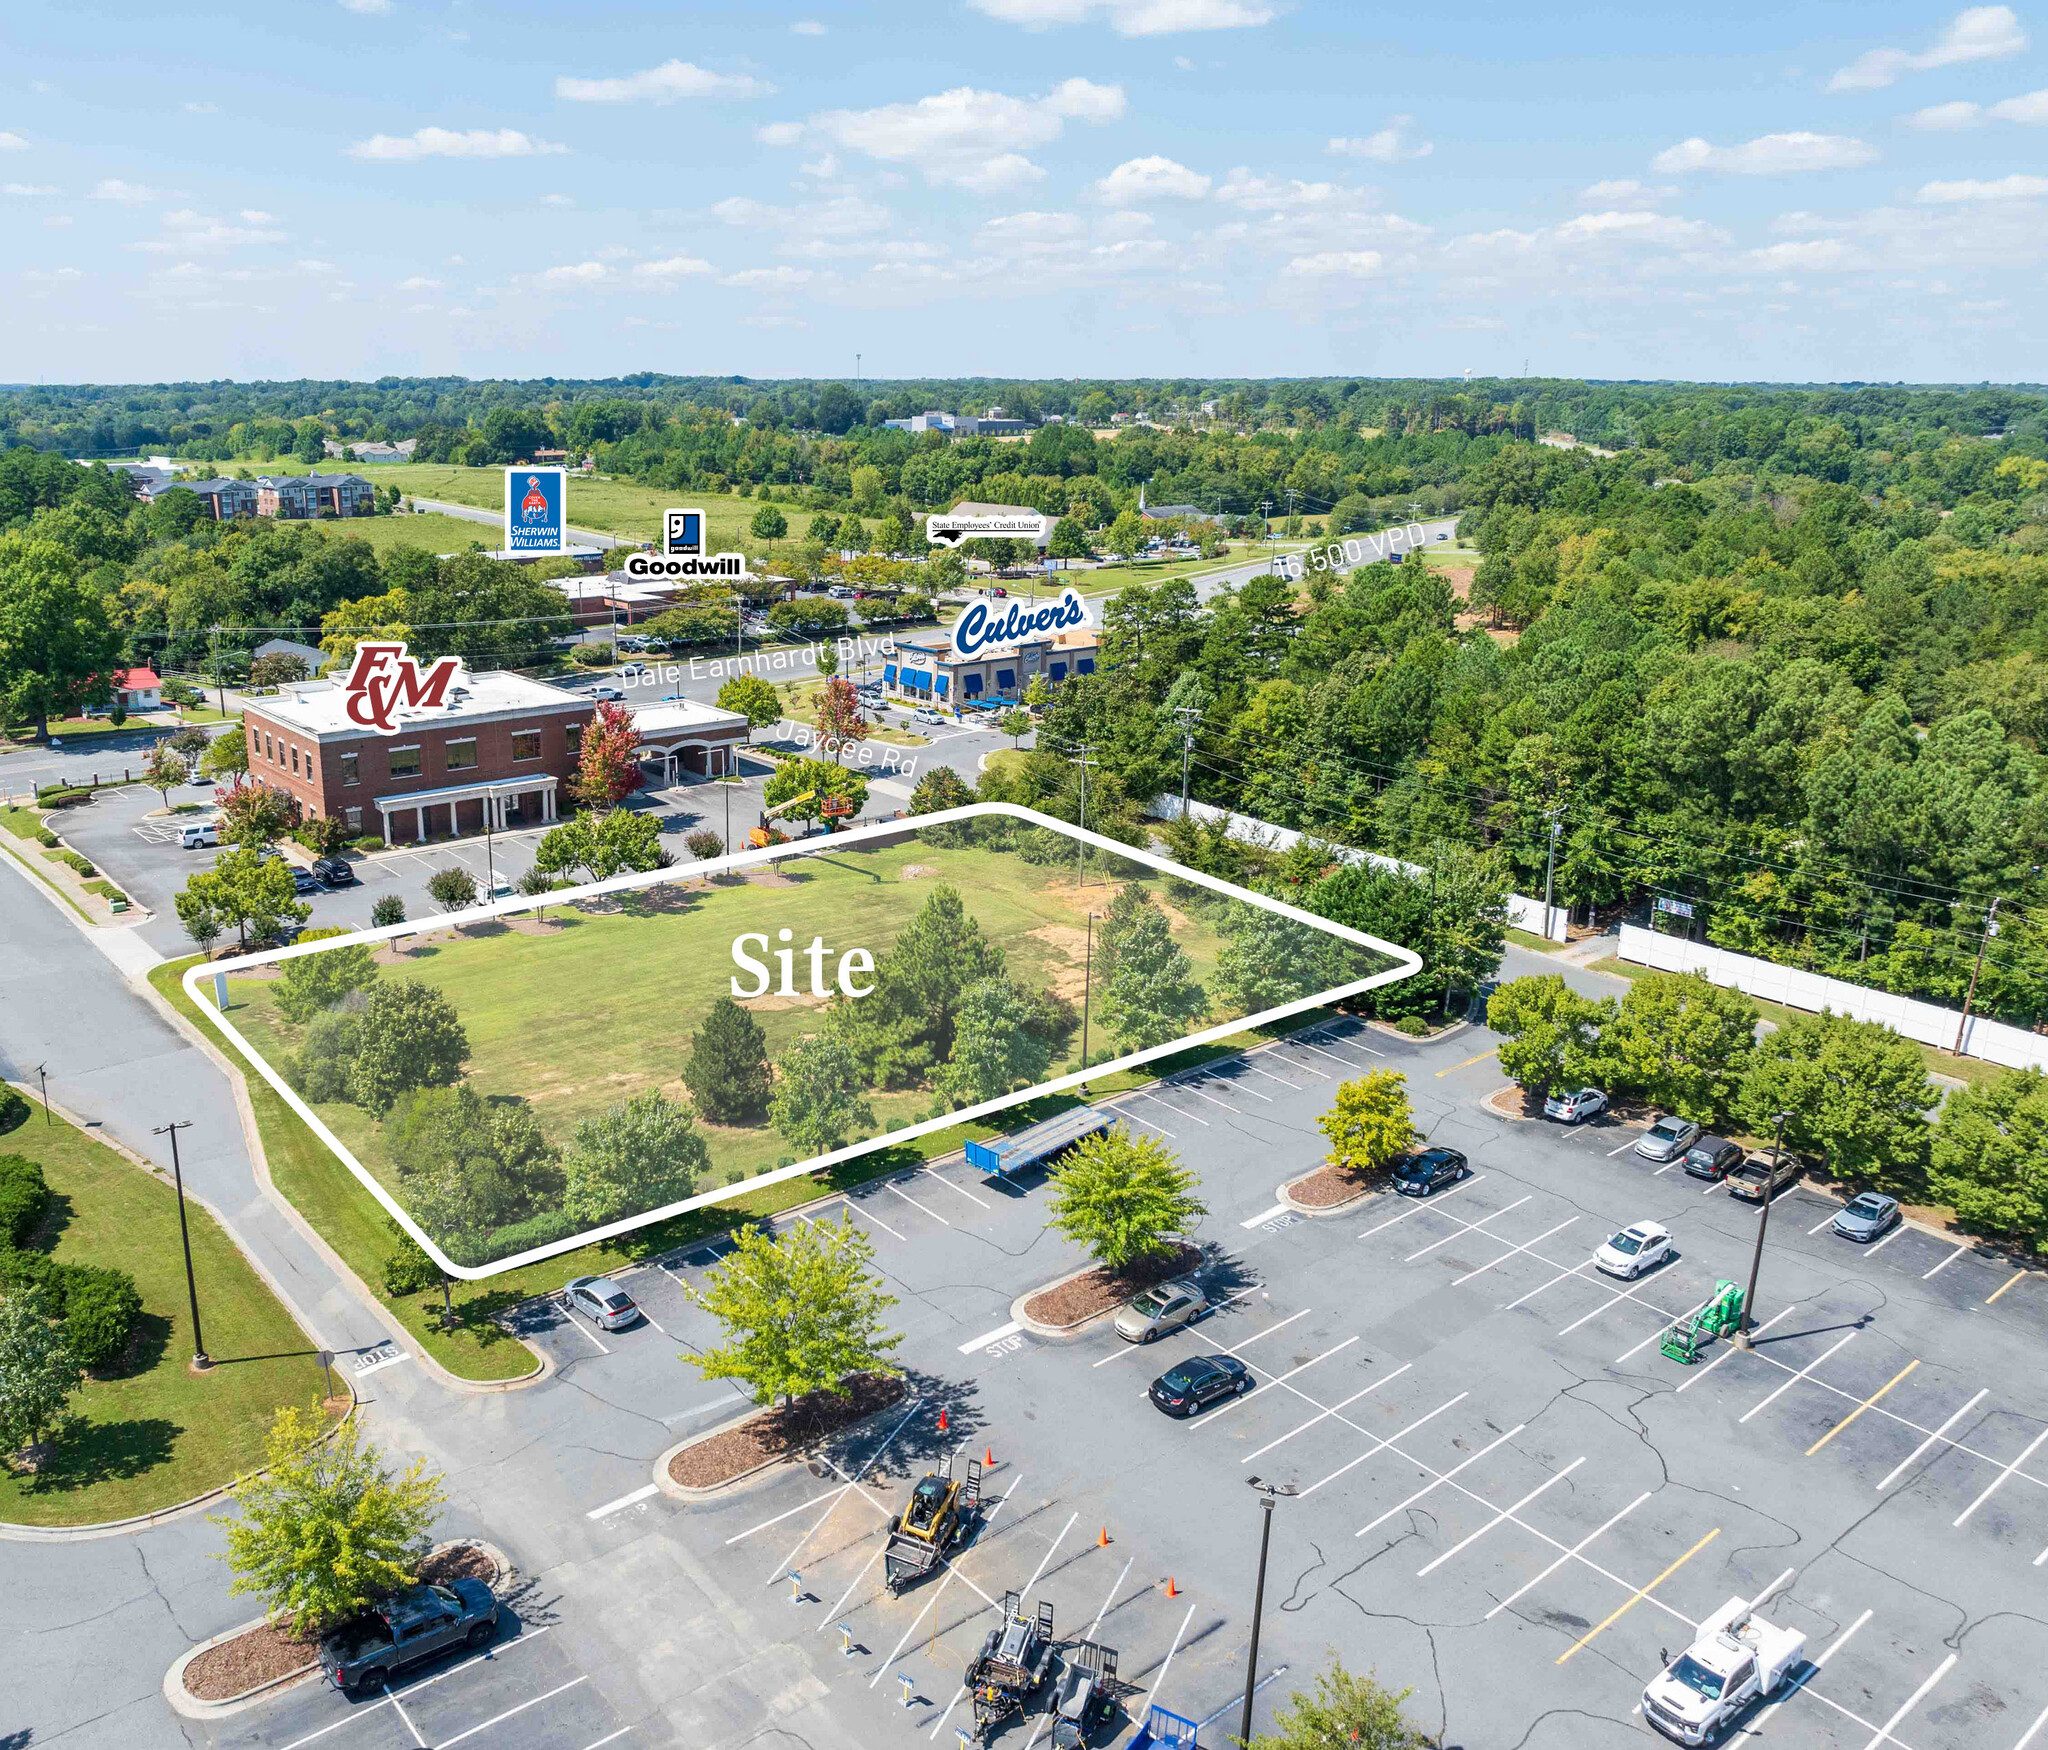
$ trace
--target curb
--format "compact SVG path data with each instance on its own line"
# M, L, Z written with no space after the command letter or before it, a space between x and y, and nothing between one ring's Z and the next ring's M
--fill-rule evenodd
M1011 1316L1023 1330L1046 1341L1063 1342L1074 1340L1105 1320L1112 1319L1121 1308L1121 1301L1067 1326L1050 1325L1029 1316L1025 1309L1028 1302L1098 1269L1099 1265L1091 1263L1050 1282L1040 1284L1023 1292L1010 1305ZM1199 1267L1201 1247L1194 1247L1198 1255L1196 1263L1189 1266L1190 1271Z
M684 1505L709 1501L727 1494L781 1467L807 1461L814 1447L768 1460L722 1482L702 1488L677 1483L668 1472L671 1461L682 1452L740 1426L763 1413L763 1406L756 1406L739 1415L678 1442L659 1455L653 1465L653 1480L661 1494ZM831 1438L838 1438L903 1407L902 1396L835 1431ZM906 1416L922 1401L921 1397L913 1399Z
M1314 1175L1308 1174L1277 1187L1277 1200L1292 1212L1311 1219L1339 1214L1362 1202L1382 1193L1381 1188L1369 1186L1352 1196L1334 1204L1312 1205L1297 1200L1291 1194L1291 1187Z
M318 1660L221 1701L203 1701L191 1695L182 1679L189 1664L203 1653L266 1623L270 1617L263 1615L233 1627L188 1650L169 1667L162 1685L163 1696L173 1711L186 1718L203 1721L233 1716L267 1701L284 1689L308 1681L319 1672ZM499 1593L513 1572L509 1558L497 1546L482 1538L461 1538L435 1545L429 1556L454 1548L468 1546L478 1548L491 1558L496 1570L490 1584L494 1594Z

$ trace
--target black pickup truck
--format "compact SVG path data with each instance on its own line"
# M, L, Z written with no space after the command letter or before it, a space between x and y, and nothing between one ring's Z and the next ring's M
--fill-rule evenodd
M398 1669L457 1647L481 1649L495 1637L499 1607L489 1586L480 1580L465 1578L443 1585L419 1585L386 1601L327 1636L321 1643L320 1662L328 1680L342 1690L379 1690Z

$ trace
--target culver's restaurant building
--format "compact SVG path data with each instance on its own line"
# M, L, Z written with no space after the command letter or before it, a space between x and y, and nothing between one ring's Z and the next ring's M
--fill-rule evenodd
M970 656L960 656L945 633L897 639L894 657L883 666L884 691L911 702L961 714L968 710L1000 708L1017 704L1033 679L1042 677L1053 687L1074 675L1094 672L1099 637L1093 629L1077 627L1009 644L983 646Z

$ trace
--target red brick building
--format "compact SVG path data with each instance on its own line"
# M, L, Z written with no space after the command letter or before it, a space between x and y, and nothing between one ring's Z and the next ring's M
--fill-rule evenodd
M251 778L289 792L309 815L342 819L351 836L374 835L392 843L422 841L431 835L526 827L553 821L569 811L565 786L576 768L581 730L594 716L594 701L550 684L507 673L470 674L462 671L442 708L400 709L396 733L382 734L349 721L340 685L319 681L287 687L275 696L245 700L244 727ZM721 776L748 731L744 717L681 701L649 709L662 713L657 732L644 736L657 781L674 781L684 773Z

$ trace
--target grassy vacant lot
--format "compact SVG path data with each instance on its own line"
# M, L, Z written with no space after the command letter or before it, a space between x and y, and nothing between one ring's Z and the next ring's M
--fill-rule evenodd
M62 1121L50 1126L33 1098L29 1122L0 1139L0 1152L24 1155L41 1165L56 1202L42 1238L63 1261L119 1267L134 1275L144 1306L129 1356L83 1386L71 1406L82 1426L59 1442L54 1462L35 1478L0 1469L0 1522L44 1525L80 1524L123 1518L176 1504L230 1480L261 1461L264 1438L277 1407L323 1398L329 1390L312 1343L220 1228L197 1205L187 1206L205 1339L217 1366L203 1376L188 1370L192 1344L173 1189L106 1146Z
M381 556L398 545L415 546L436 554L463 553L474 544L486 550L499 545L498 531L491 525L443 514L427 513L353 518L319 522L312 525L335 538L363 539Z

